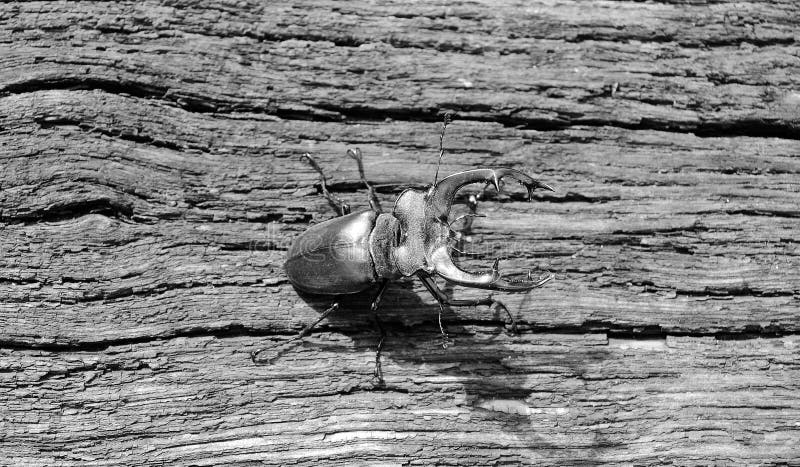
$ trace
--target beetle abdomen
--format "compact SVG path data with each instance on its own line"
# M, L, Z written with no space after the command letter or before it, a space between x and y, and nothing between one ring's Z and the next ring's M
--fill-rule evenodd
M292 284L297 288L308 293L331 295L355 293L366 289L377 281L373 262L369 248L369 239L377 214L372 211L363 211L331 219L313 226L296 238L289 251L284 268Z

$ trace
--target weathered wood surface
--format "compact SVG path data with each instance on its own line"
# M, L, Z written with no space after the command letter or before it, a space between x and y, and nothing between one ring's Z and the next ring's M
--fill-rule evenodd
M0 463L7 464L348 464L796 463L800 457L800 239L800 125L800 6L787 2L574 2L388 4L315 2L273 6L244 2L34 2L0 4ZM389 336L383 356L384 386L371 377L375 334L365 309L369 296L353 297L303 345L290 346L271 366L253 366L247 352L270 342L281 342L315 318L327 302L298 296L280 271L284 252L297 233L334 213L317 192L317 176L297 156L311 150L331 177L333 187L354 206L367 205L347 148L359 146L386 208L403 187L430 184L435 166L440 112L455 109L462 116L448 131L442 174L477 166L500 165L521 168L559 188L527 204L514 192L482 202L469 249L481 255L464 263L474 268L507 254L506 268L534 267L554 272L558 280L530 294L501 296L522 324L519 337L506 334L503 317L478 307L448 311L445 317L457 345L440 349L435 305L419 284L404 281L389 288L381 311ZM476 297L479 292L456 289L460 297Z

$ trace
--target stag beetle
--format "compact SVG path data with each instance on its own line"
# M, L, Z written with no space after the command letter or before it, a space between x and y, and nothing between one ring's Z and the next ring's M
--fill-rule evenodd
M386 334L377 319L377 309L389 281L416 275L440 305L439 324L443 340L443 347L447 347L448 337L440 320L444 305L459 306L489 305L503 307L515 328L514 319L503 304L489 296L471 300L450 299L437 286L433 276L438 276L451 283L468 287L501 291L525 291L542 286L554 277L549 275L543 279L533 280L529 272L526 279L517 280L501 275L498 270L499 258L489 271L480 273L466 271L458 267L451 258L451 240L459 236L450 226L462 218L476 216L477 199L473 195L468 202L471 212L448 223L448 217L457 191L465 185L478 182L491 183L499 193L501 180L507 176L527 188L529 200L536 188L554 191L552 187L514 169L506 168L468 170L438 180L438 173L444 151L443 142L445 131L451 118L449 114L445 116L439 140L439 161L433 183L426 191L407 189L400 194L391 213L383 213L374 189L365 177L361 150L348 150L347 154L356 161L361 181L368 189L370 209L351 213L349 206L329 191L324 173L311 155L306 153L302 156L320 176L322 193L340 216L312 226L295 239L289 250L284 269L292 285L300 291L312 294L333 296L358 293L372 287L378 287L370 308L381 335L376 354L376 375L380 377L380 353ZM314 323L306 327L290 341L301 339L338 307L335 301ZM261 348L250 355L258 363L257 356L266 349Z

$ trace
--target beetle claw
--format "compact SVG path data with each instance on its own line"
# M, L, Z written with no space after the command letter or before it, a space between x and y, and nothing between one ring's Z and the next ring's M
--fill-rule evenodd
M363 160L362 153L359 147L354 149L348 149L347 151L347 155L358 162L362 162Z
M500 185L500 181L497 176L497 174L493 172L491 181L493 185L498 193L501 191Z
M531 271L528 271L527 279L516 280L508 277L500 276L492 283L502 290L515 291L522 291L540 287L542 286L554 278L554 275L550 274L548 276L538 280L534 280L531 276Z
M556 191L554 188L547 184L542 182L539 182L539 187L548 191L554 192Z
M533 201L533 194L536 189L539 188L549 191L554 192L556 191L549 185L545 183L536 181L536 184L530 184L522 183L525 187L527 191L528 197L528 201Z
M555 189L545 183L541 182L537 182L539 183L535 186L530 186L526 185L527 190L528 194L528 200L531 201L533 200L533 193L536 188L540 188L544 189L548 191L555 192Z

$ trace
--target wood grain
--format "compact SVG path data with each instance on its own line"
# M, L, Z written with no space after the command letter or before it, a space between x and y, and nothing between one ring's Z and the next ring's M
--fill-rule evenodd
M797 337L721 341L710 337L672 337L642 340L610 339L602 334L572 335L543 333L510 338L490 327L463 326L456 334L456 348L444 350L429 341L429 335L406 332L391 338L384 357L385 385L376 388L372 377L374 335L322 333L293 348L270 366L252 366L246 352L264 339L196 337L109 347L104 350L51 353L33 350L4 351L0 356L3 386L12 386L5 416L4 444L15 447L14 463L116 463L129 465L261 463L269 465L302 464L323 460L332 465L370 462L464 465L547 463L586 464L610 463L705 464L710 458L720 462L793 462L800 453L794 435L800 410L796 395L799 364ZM34 444L44 441L48 448L44 453Z
M797 334L800 329L800 189L800 50L797 46L800 11L794 2L494 2L399 4L300 2L280 6L249 2L81 2L10 3L0 5L0 423L2 464L381 464L654 464L794 463L798 460ZM300 231L335 214L319 193L318 176L298 156L312 151L330 178L332 188L357 209L368 204L347 148L359 147L385 210L404 187L425 187L435 171L441 114L457 110L459 117L448 129L442 174L484 165L516 167L558 188L527 203L521 192L487 193L471 234L465 267L486 267L494 257L510 257L500 267L554 272L557 280L529 294L498 294L521 324L521 335L509 335L504 316L484 308L447 309L444 319L457 343L445 351L438 346L437 304L411 279L390 286L380 312L389 337L383 359L384 385L372 377L376 336L367 310L370 294L349 297L313 338L284 350L273 365L254 366L247 353L258 346L284 341L316 318L329 299L298 296L281 271L285 251ZM457 297L478 297L478 291L447 287Z

